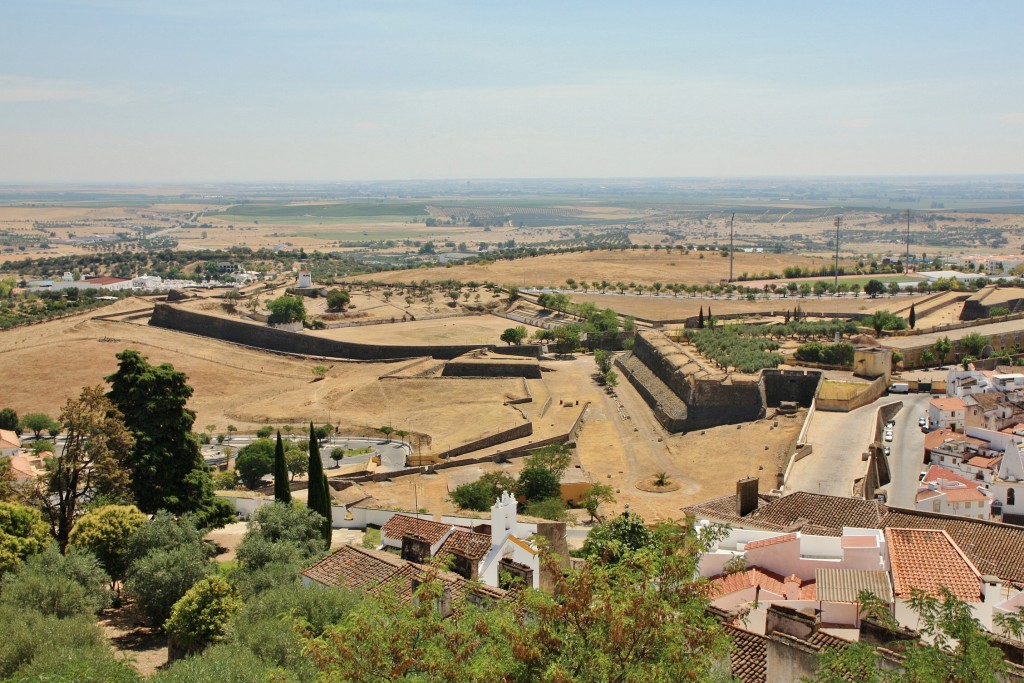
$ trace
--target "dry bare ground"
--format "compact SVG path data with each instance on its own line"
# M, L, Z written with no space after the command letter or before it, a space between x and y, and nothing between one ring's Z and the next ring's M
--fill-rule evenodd
M653 250L597 251L552 254L523 259L498 261L485 265L460 265L442 268L392 271L357 278L385 282L403 282L450 279L485 282L524 287L542 285L563 286L567 278L590 282L605 280L613 284L619 281L651 284L655 282L670 283L716 283L728 276L728 259L720 257L717 252L690 252L687 256L675 250L671 253ZM833 261L825 256L813 256L736 253L734 270L737 275L743 272L754 274L773 272L780 273L788 265L819 267L830 265Z

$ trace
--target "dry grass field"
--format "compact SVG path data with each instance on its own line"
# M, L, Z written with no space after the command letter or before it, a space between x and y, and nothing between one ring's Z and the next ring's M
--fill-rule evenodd
M438 345L485 344L502 344L499 338L503 331L520 323L492 315L475 315L471 316L394 323L331 329L309 333L328 338L367 344ZM524 325L530 333L539 328Z
M682 295L675 297L670 294L661 296L606 294L577 294L571 295L571 299L576 303L590 302L602 308L610 308L623 315L629 315L648 320L676 320L696 315L702 306L706 311L709 306L715 315L739 313L755 314L791 310L799 305L803 311L827 313L855 313L867 315L882 309L897 312L908 310L912 302L919 302L928 295L901 296L897 297L884 296L874 299L867 296L837 298L827 297L791 298L748 301L741 298L731 299L714 299L698 298Z
M397 368L394 363L334 363L323 381L313 382L312 368L320 363L258 351L141 324L96 320L86 315L0 332L0 370L5 378L2 405L14 407L20 414L37 411L57 415L67 398L77 396L83 386L103 384L103 378L116 370L116 353L126 348L138 349L153 363L168 362L187 374L195 392L188 406L197 412L196 430L212 423L221 434L230 423L245 432L267 423L304 425L310 421L340 425L343 432L364 433L391 421L397 429L406 429L424 437L424 449L432 442L442 449L518 424L524 419L520 412L502 404L509 398L523 396L522 380L377 380ZM150 303L130 298L102 311L106 313L146 308Z
M540 286L564 286L567 277L589 282L606 280L613 285L618 281L651 284L655 282L670 283L717 283L728 276L728 260L715 252L668 253L651 250L629 250L621 251L599 250L595 251L545 255L525 259L497 261L486 265L462 265L426 270L422 269L386 272L358 278L383 282L402 282L450 279L486 282L523 287ZM781 273L786 266L817 267L828 266L833 262L825 256L805 256L737 253L735 257L734 271L736 275L746 272L756 274L772 272Z

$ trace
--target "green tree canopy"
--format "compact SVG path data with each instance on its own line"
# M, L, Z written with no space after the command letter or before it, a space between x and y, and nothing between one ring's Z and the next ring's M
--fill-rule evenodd
M104 572L96 558L87 551L71 548L66 555L61 553L55 544L50 544L43 553L27 558L15 571L4 576L0 600L0 604L37 611L43 614L64 618L79 615L92 616L110 604L109 576Z
M14 431L19 428L19 419L16 411L8 407L0 409L0 429Z
M260 438L251 442L239 450L235 464L243 483L250 489L258 488L262 482L262 478L274 471L275 442L267 438Z
M519 326L511 327L504 330L500 336L500 340L510 345L517 345L522 344L528 334L527 328L521 325Z
M55 427L59 428L59 424L48 415L44 413L37 412L25 414L22 418L20 424L21 428L31 430L35 438L39 439L43 432Z
M515 493L517 489L517 483L515 479L504 472L486 472L477 481L464 484L458 487L450 493L449 498L463 510L488 511L503 492Z
M350 297L349 292L338 289L332 289L327 296L327 308L331 311L342 311L346 309L350 301Z
M198 580L175 604L165 625L165 629L178 645L188 648L204 647L222 639L225 628L232 617L244 605L237 591L224 577L215 574Z
M269 302L268 307L271 313L269 317L268 322L272 324L285 324L304 321L306 318L306 312L303 298L299 296L284 295Z
M80 518L72 529L69 540L69 548L91 552L114 581L118 581L123 579L128 566L129 556L128 540L148 521L146 515L133 505L108 505L94 508Z
M106 378L112 389L107 395L123 415L125 424L135 437L135 446L129 458L133 496L140 509L149 514L164 509L176 514L196 513L204 526L213 527L222 525L234 518L233 509L228 502L214 498L212 480L201 455L198 440L192 432L195 414L185 406L193 391L184 373L176 371L171 364L151 365L138 351L126 350L118 354L119 366L115 373Z
M48 526L37 509L14 503L0 502L0 574L13 570L26 558L41 553L48 543L50 538Z

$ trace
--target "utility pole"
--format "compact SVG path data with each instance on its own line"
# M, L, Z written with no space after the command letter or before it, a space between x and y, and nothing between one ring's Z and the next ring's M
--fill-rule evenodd
M836 228L835 245L835 254L834 277L834 284L837 292L838 290L838 276L839 248L840 228L842 220L841 216L836 216L834 223Z
M730 220L730 262L729 283L733 282L734 277L733 265L734 267L734 257L733 234L733 228L735 213L732 213Z
M905 268L905 274L909 274L909 267L910 245L910 217L911 213L909 208L906 211L907 222L906 237L906 245Z

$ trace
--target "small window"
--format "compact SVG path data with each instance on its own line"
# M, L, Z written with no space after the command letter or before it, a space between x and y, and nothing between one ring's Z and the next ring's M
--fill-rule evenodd
M937 500L933 502L933 511L935 512L939 512L940 510L940 502Z
M1007 506L1011 506L1015 505L1015 492L1013 488L1009 488L1007 492Z

